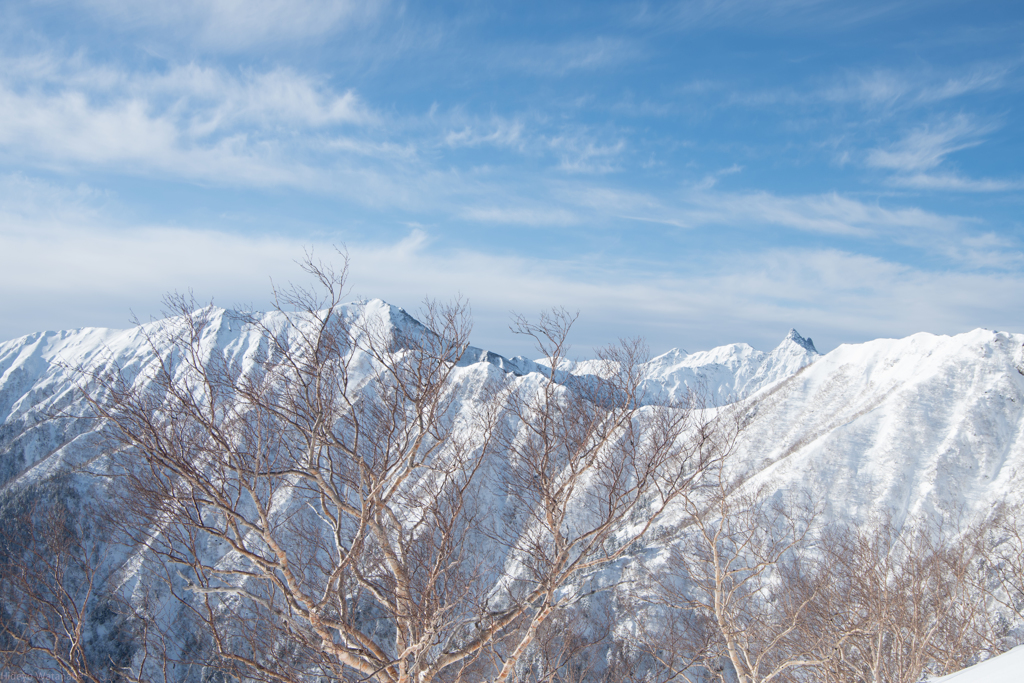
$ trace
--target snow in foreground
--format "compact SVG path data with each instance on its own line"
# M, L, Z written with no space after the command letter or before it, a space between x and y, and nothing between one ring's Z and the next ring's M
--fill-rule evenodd
M1018 683L1024 679L1024 646L1020 646L1003 654L985 661L977 665L943 677L931 680L930 683Z

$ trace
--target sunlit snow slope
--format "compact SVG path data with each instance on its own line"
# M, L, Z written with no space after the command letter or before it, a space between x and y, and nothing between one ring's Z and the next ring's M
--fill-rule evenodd
M768 480L804 486L826 498L833 512L860 519L880 509L893 513L898 521L908 515L940 513L948 518L962 511L980 513L1007 495L1020 498L1024 490L1024 385L1022 354L1024 335L978 330L951 337L921 333L899 340L883 339L857 345L843 345L784 381L746 400L754 417L741 442L746 460Z
M976 665L952 674L938 678L931 679L931 683L1018 683L1024 679L1024 645L1014 649Z

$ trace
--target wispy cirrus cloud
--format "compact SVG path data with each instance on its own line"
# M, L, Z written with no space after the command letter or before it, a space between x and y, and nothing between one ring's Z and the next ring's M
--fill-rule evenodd
M513 147L522 148L526 143L524 136L525 125L523 121L516 119L508 119L501 117L491 117L490 121L475 121L466 123L456 129L449 130L444 136L444 143L451 147L474 147L482 145L493 145L503 147Z
M412 142L400 143L395 143L387 141L376 141L354 136L339 136L328 139L323 146L329 150L336 150L374 159L389 159L401 161L412 161L418 158L418 149L416 144Z
M931 125L924 125L914 130L901 140L887 148L877 148L869 150L866 161L869 166L903 172L925 171L935 168L951 153L979 145L983 142L981 136L995 129L992 124L980 124L965 115L961 114L946 121Z
M548 145L560 159L559 169L572 173L584 173L591 174L608 173L617 169L616 160L626 149L627 145L625 140L621 138L613 142L601 143L585 132L566 132L547 139Z
M954 268L1015 270L1024 265L1024 246L1017 239L999 238L979 218L938 213L916 206L888 206L834 193L787 196L762 191L725 192L703 182L684 189L675 201L669 202L655 195L641 192L624 192L610 188L560 189L560 194L598 214L616 216L623 219L672 227L686 231L708 231L727 230L736 235L773 229L778 240L787 232L856 240L865 247L884 250L895 245L943 259Z
M1020 190L1024 189L1024 180L1012 180L985 178L973 179L950 173L937 174L915 173L917 174L894 176L889 180L895 186L926 190L969 192L1003 192Z
M900 69L882 68L840 71L829 75L827 86L819 81L766 88L740 89L726 81L697 80L679 87L679 93L707 97L725 104L751 107L784 106L816 107L822 105L852 105L871 110L893 111L918 109L960 97L998 91L1012 84L1012 78L1021 65L1018 61L986 62L952 68L918 67Z
M352 89L336 92L319 79L286 67L277 67L262 71L249 69L234 71L191 63L172 65L163 70L134 71L90 63L78 54L67 60L47 52L28 57L0 59L5 74L0 83L10 91L40 98L62 94L76 94L97 106L130 99L144 101L149 109L162 110L190 124L196 133L212 132L234 124L284 123L290 125L314 127L337 124L371 125L379 122L379 115L368 108Z
M905 239L911 232L948 233L955 231L971 220L962 217L941 215L915 207L886 208L876 203L868 203L833 192L813 195L783 196L763 191L745 192L726 192L714 190L713 185L703 182L683 191L676 202L668 203L654 195L633 192L627 193L609 189L588 189L574 196L576 201L602 211L612 212L625 217L654 221L694 229L713 226L743 226L750 230L761 226L772 226L825 235L838 235L871 239Z
M702 190L708 190L714 187L718 182L720 178L742 172L743 167L738 164L734 164L728 168L720 169L707 175L695 186L695 189Z
M499 52L499 63L534 74L561 77L573 72L607 68L638 60L643 56L643 51L635 42L622 38L599 37L582 40L572 40L551 44L534 43L515 46Z
M459 212L460 217L466 220L478 222L531 226L559 226L574 225L581 222L580 216L573 212L563 208L539 206L533 207L526 206L504 207L484 206L482 207L466 207Z
M918 68L901 70L887 69L875 69L864 71L848 71L841 75L839 82L817 91L816 96L826 101L839 104L852 103L870 107L917 106L936 103L974 93L995 91L1005 86L1016 67L1017 63L981 63L965 67L944 70Z
M892 185L923 190L970 192L1003 192L1024 188L1024 181L988 178L974 179L950 171L934 172L952 153L984 144L984 135L995 131L998 126L992 123L980 123L962 113L949 119L916 128L899 141L884 148L874 148L867 151L866 160L867 166L894 171L889 181Z
M418 185L440 175L460 176L459 170L438 163L445 149L504 148L539 159L548 159L558 170L572 174L606 173L614 169L627 144L621 136L607 141L583 127L566 126L553 134L529 129L529 120L521 116L472 117L457 107L446 113L405 118L373 109L354 89L336 90L321 79L282 66L268 70L235 70L189 63L146 72L93 64L79 55L67 60L46 54L1 61L0 104L0 149L30 166L64 170L93 166L115 168L132 175L158 174L217 184L263 187L281 185L322 192L344 191L360 197L352 188L376 184L375 198L386 185L397 204L406 204Z
M697 191L686 196L691 208L686 213L689 221L707 224L734 225L775 225L814 233L863 237L877 237L885 235L894 229L949 230L960 224L961 220L928 212L916 207L892 209L854 199L835 193L789 197L766 192L734 193L711 193Z
M257 185L300 184L311 180L300 165L279 163L279 147L270 140L254 146L245 134L226 135L212 141L198 141L188 134L171 114L154 112L145 100L131 98L97 106L81 93L62 93L53 95L23 94L0 87L0 145L8 150L8 157L20 157L33 165L60 169L80 165L130 165L136 173L169 173L187 178Z
M154 32L158 36L169 32L179 39L187 40L205 48L221 51L236 51L256 45L321 36L351 26L362 26L377 17L388 4L386 0L363 2L356 0L226 0L178 0L174 2L162 2L158 0L135 0L128 2L113 0L86 0L83 5L106 21L126 30Z

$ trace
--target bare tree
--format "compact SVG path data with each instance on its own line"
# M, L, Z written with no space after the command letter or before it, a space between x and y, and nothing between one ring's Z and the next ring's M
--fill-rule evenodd
M819 670L821 680L848 683L916 683L926 674L939 675L956 671L972 663L990 646L993 622L983 594L977 591L973 573L977 571L980 546L974 542L975 533L962 534L926 525L901 531L890 519L871 527L835 526L824 536L822 546L824 563L812 609L806 621L807 630L830 635L832 655Z
M626 662L621 680L648 683L668 683L674 681L697 683L710 668L716 671L722 668L708 656L715 636L712 624L704 615L695 610L680 607L681 601L672 587L665 596L655 581L654 592L649 584L643 586L642 592L627 591L625 601L634 617L631 630L619 638L620 656Z
M482 385L465 386L457 365L467 346L469 323L465 304L427 305L422 325L353 320L341 303L346 275L308 260L306 267L321 289L280 291L277 316L246 315L245 333L258 335L261 351L237 362L214 350L209 312L182 298L173 299L178 322L144 332L155 361L145 372L116 368L93 372L87 394L96 414L107 421L124 490L122 527L140 546L133 603L136 613L161 625L171 605L203 634L200 642L182 642L162 657L178 662L201 661L243 679L290 681L324 676L340 680L410 681L508 679L529 668L524 659L544 627L585 594L603 589L597 570L617 560L707 465L707 443L687 436L691 414L686 405L643 409L638 387L645 348L635 341L605 353L604 377L556 382L572 318L558 313L534 325L520 320L518 330L533 336L551 361L551 377L539 382L490 376ZM146 678L146 666L136 661L134 677ZM165 583L159 591L146 582L156 576ZM147 590L154 596L147 606L138 597Z
M809 638L802 628L815 593L810 576L817 568L809 549L809 538L821 509L805 497L781 491L751 490L743 477L731 476L724 462L707 476L700 487L692 487L682 498L682 529L665 567L654 573L651 618L662 620L669 614L674 632L649 627L648 648L675 678L694 683L707 675L725 682L758 683L791 679L795 670L820 665L819 639ZM724 452L731 450L731 442L718 447Z
M985 544L985 570L978 583L987 596L995 602L1005 619L1004 630L1008 632L1011 620L1019 622L1024 619L1024 525L1020 513L1020 506L1005 500L995 508L987 526L978 535Z
M580 601L570 607L557 611L540 626L535 643L521 664L516 676L517 680L533 683L598 683L602 681L619 681L618 672L607 660L613 647L613 635L616 615L608 602L588 598Z
M627 340L598 354L600 377L590 376L561 383L557 381L567 350L567 336L575 317L558 309L534 324L519 317L513 330L533 337L550 365L549 379L536 390L525 384L507 394L507 428L499 431L498 446L509 462L502 472L503 492L510 502L494 540L508 548L512 562L504 578L507 587L499 598L526 617L523 632L499 653L503 663L496 680L507 680L549 616L602 586L599 569L621 558L626 551L645 536L667 507L688 489L720 454L713 446L710 434L697 428L700 414L689 396L686 404L663 407L643 407L641 366L648 354L641 340Z
M88 509L73 513L59 496L45 498L30 495L27 499L8 500L8 507L20 508L0 523L0 662L4 671L18 674L26 680L68 680L93 683L110 680L110 672L118 663L115 658L118 638L116 616L106 603L109 576L104 566L105 543L91 535L86 527L91 520ZM96 632L102 624L103 636Z

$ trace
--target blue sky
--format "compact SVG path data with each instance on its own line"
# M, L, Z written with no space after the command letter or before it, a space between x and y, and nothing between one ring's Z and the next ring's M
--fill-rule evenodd
M837 2L822 0L572 3L350 2L343 0L13 1L0 8L0 338L82 325L126 327L132 312L144 319L159 314L163 292L188 289L221 305L268 304L269 283L301 279L295 262L307 247L328 258L333 245L345 245L352 258L352 296L380 297L414 311L424 297L468 296L475 313L475 343L509 354L529 351L506 331L510 311L533 313L559 304L580 311L577 352L624 335L645 335L655 353L676 346L693 351L739 340L770 349L794 326L825 351L841 343L922 332L955 333L978 327L1024 331L1024 6L1011 2Z

